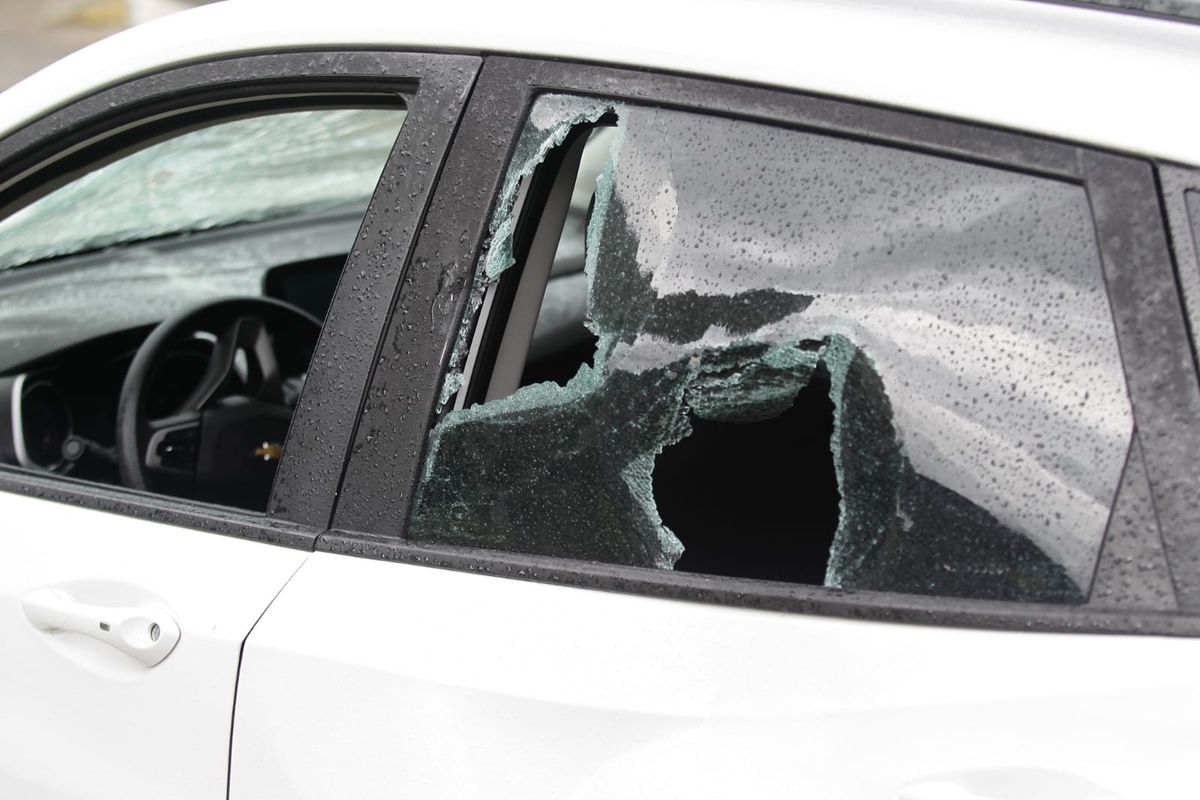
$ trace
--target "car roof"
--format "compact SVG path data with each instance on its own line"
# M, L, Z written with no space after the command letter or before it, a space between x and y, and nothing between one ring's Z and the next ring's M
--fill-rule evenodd
M1066 4L997 0L698 0L678 4L639 0L611 0L587 10L553 0L471 0L400 4L390 0L340 0L335 4L289 0L233 0L192 9L121 33L75 53L0 94L0 135L71 101L122 80L170 66L231 54L329 46L384 47L538 55L653 68L750 82L850 98L997 125L1200 166L1200 136L1196 92L1200 84L1200 25Z

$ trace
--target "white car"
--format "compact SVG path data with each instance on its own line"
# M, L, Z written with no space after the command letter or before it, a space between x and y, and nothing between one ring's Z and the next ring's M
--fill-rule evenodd
M258 798L815 798L823 800L1168 800L1193 797L1200 752L1200 118L1200 7L1187 3L1061 3L1003 0L608 3L581 16L561 2L402 4L219 2L133 29L69 57L0 95L0 798Z

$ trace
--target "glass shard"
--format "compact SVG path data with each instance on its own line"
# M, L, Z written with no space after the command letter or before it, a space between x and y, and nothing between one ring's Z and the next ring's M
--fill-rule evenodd
M463 321L451 354L447 376L437 408L439 412L461 385L463 367L475 318L489 285L497 281L503 272L514 265L513 244L517 213L516 205L521 185L574 128L599 119L606 114L618 110L618 104L594 99L560 95L546 95L535 103L526 126L521 133L489 226L490 238L485 252L481 259L482 265L468 299Z

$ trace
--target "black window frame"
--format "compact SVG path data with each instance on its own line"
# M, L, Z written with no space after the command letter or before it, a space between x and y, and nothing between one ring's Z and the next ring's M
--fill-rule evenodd
M430 206L430 219L416 242L408 278L385 338L391 348L376 365L341 487L331 532L318 540L317 550L612 591L853 618L1004 629L1200 635L1200 574L1200 505L1185 485L1200 485L1200 461L1183 454L1200 452L1200 383L1192 357L1159 200L1154 164L1146 160L1037 136L875 105L784 90L624 68L503 56L487 57ZM1070 607L855 591L690 574L409 542L403 538L442 382L477 262L486 245L487 226L517 138L534 98L547 92L592 96L725 116L907 149L1065 181L1082 186L1088 195L1135 422L1129 457L1114 508L1141 509L1134 519L1112 513L1094 579L1111 583L1121 568L1113 541L1136 551L1164 543L1173 577L1173 592L1135 582L1119 601Z
M404 274L411 244L481 63L479 56L325 47L284 52L224 56L159 71L116 84L64 105L0 138L0 210L11 211L96 165L169 136L212 123L285 109L385 105L407 111L340 277L287 438L266 512L257 513L0 465L0 490L179 526L311 551L319 535L329 527L341 474L381 334Z

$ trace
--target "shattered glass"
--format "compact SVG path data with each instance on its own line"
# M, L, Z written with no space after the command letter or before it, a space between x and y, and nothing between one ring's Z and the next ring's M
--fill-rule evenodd
M405 117L404 110L339 109L290 112L228 122L165 140L93 171L0 221L0 270L60 256L163 236L350 206L364 210Z
M448 375L442 390L438 410L448 403L462 385L462 367L467 355L474 318L481 305L488 286L496 282L502 273L514 265L513 244L516 222L515 208L522 182L529 177L548 154L563 142L572 130L581 125L597 121L607 113L615 111L619 105L601 100L562 95L545 95L535 103L526 126L519 139L489 226L489 241L476 282L467 301L467 308L450 359ZM568 263L569 257L559 263Z
M834 416L830 449L841 502L824 584L837 587L998 599L1075 602L1085 599L1132 433L1132 417L1085 194L1081 187L1020 173L849 140L682 112L548 96L536 105L510 178L528 173L568 128L612 109L619 117L587 232L587 326L597 338L596 354L567 384L527 385L506 398L446 414L431 435L425 472L408 534L411 539L671 569L683 546L658 515L652 482L656 456L691 433L692 418L749 424L783 414L818 372L827 377ZM484 280L495 280L512 251L494 241ZM806 487L795 486L795 503L802 509ZM499 216L493 229L502 233L512 221Z

